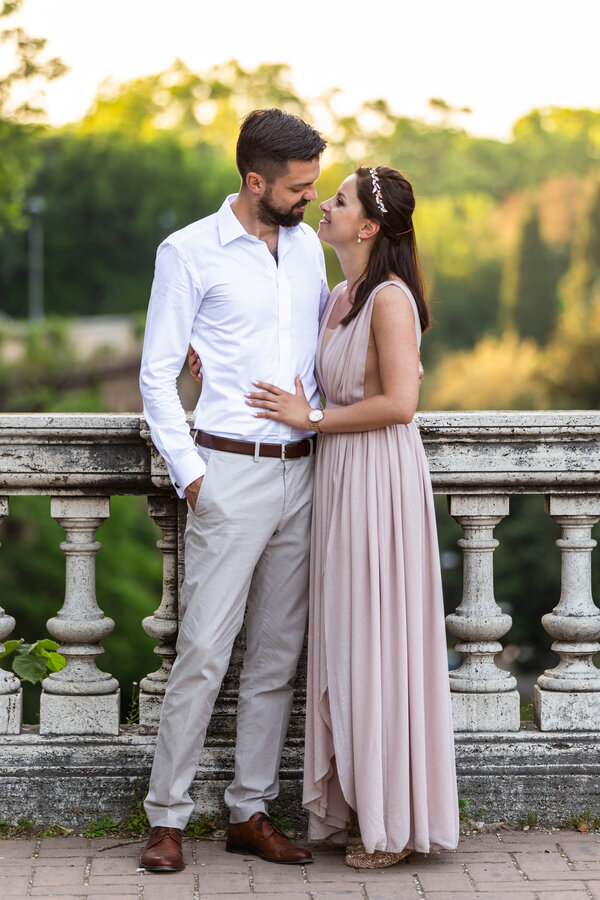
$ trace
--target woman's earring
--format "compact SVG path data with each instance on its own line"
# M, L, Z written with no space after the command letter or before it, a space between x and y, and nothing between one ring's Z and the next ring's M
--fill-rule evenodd
M357 237L357 243L361 243L362 238L361 240L360 232Z

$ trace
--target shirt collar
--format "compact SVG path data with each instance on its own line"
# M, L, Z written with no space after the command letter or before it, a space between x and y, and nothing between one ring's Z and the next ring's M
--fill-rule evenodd
M240 237L248 237L252 238L235 215L231 208L232 202L237 198L238 194L232 194L227 196L217 213L217 223L220 239L223 246L235 240ZM281 228L279 235L279 243L280 253L287 250L291 243L291 239L297 235L303 235L304 231L299 223L298 225L291 228Z
M217 223L221 244L225 245L240 237L248 236L248 234L231 209L231 203L237 198L238 194L232 194L227 196L217 213Z

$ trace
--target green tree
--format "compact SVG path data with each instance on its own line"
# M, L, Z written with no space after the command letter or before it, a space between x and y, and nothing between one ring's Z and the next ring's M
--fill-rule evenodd
M549 397L549 403L552 408L600 409L600 355L598 351L600 344L600 283L597 283L586 299L586 307L579 318L573 314L563 317L545 352L540 373L540 379Z
M501 325L506 329L513 329L523 338L533 338L541 344L546 342L555 325L557 310L557 286L552 277L554 270L549 249L541 239L537 207L531 205L524 216L515 244L505 260L501 290Z
M484 193L457 194L417 197L415 220L416 235L425 271L435 327L424 337L422 354L424 362L429 365L446 351L474 345L481 335L495 328L497 317L500 273L498 240L493 225L494 198Z
M484 337L472 348L446 353L438 364L426 370L422 391L422 408L438 410L519 409L537 409L546 407L547 398L539 377L543 362L542 352L533 340L520 340L514 332L507 332L499 338L489 335Z
M585 205L577 225L573 241L570 266L561 285L561 296L564 316L569 320L573 320L573 328L585 328L585 321L590 311L593 299L600 289L600 180L595 179L590 182Z
M38 132L33 123L41 117L41 88L45 83L61 76L66 68L59 58L44 59L46 39L30 37L22 28L3 28L0 32L0 43L8 46L8 54L13 60L12 66L7 73L0 76L0 233L7 227L16 228L23 227L25 223L23 212L27 190L31 183L40 158L36 150L35 138ZM24 0L0 0L0 22L18 12Z
M587 109L572 109L552 106L533 110L515 123L512 130L513 139L511 143L514 156L520 160L523 176L529 185L552 175L575 172L582 176L597 170L600 150L600 111Z
M174 134L166 133L144 142L112 131L78 134L66 129L47 138L41 146L45 161L34 186L45 198L46 308L52 314L75 315L121 313L146 309L157 245L168 233L218 209L225 195L237 189L239 178L231 160L206 143L187 148ZM15 234L0 245L0 282L4 312L18 317L26 307L27 283L25 241Z
M100 89L91 109L81 122L81 131L119 131L139 140L151 139L168 130L174 132L189 145L202 141L219 147L220 151L232 157L241 118L253 108L277 106L295 114L307 115L307 105L297 94L290 80L290 67L282 63L262 63L254 69L244 69L236 59L213 67L204 73L195 73L177 59L169 69L158 74L135 79L123 84L108 82Z

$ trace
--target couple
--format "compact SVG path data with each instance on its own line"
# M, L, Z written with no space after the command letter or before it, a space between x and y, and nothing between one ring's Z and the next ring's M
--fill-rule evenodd
M251 112L242 123L235 157L241 177L240 193L227 197L219 211L168 237L159 248L147 321L140 384L153 441L165 459L177 494L188 499L185 578L180 598L182 616L175 661L164 700L146 806L151 832L141 862L149 871L168 872L184 868L180 836L194 807L188 791L198 765L213 706L245 615L247 644L239 691L234 779L224 794L230 813L226 849L281 863L311 863L311 852L290 842L268 817L268 805L277 795L280 760L290 713L295 672L304 639L310 582L309 648L304 803L310 814L309 838L345 842L349 831L358 826L363 844L347 846L347 863L360 867L388 866L410 852L457 846L458 818L442 599L433 503L427 463L413 416L418 402L420 334L429 325L412 223L414 200L410 184L395 169L359 167L322 206L318 236L335 248L347 279L329 295L321 246L315 233L301 221L308 202L313 201L325 140L301 119L272 108ZM175 384L190 343L202 361L203 389L195 414L196 438L191 438ZM319 386L327 401L321 409Z

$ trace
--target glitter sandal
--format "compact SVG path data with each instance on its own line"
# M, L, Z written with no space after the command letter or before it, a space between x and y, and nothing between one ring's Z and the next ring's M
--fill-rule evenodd
M345 863L350 867L358 869L376 869L388 867L397 863L406 857L412 852L408 848L399 853L377 850L372 853L367 853L363 844L349 844L346 849Z

